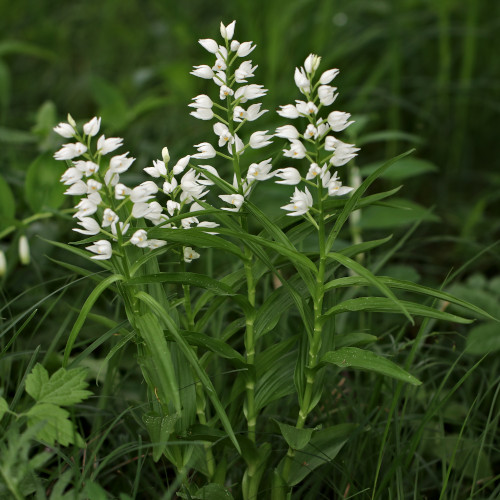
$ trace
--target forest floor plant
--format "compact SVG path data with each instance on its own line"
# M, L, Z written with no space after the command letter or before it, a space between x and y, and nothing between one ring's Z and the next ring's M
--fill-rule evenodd
M255 102L269 92L263 85L248 83L258 66L247 58L256 45L234 39L235 22L220 27L221 41L203 39L198 42L212 55L212 62L194 67L192 74L215 84L209 93L193 97L191 116L212 123L214 138L196 145L196 152L171 161L168 147L144 172L151 178L131 188L124 183L135 159L127 153L110 155L123 146L123 138L99 136L102 119L94 117L80 128L71 116L54 129L61 137L72 139L53 156L69 165L60 180L67 186L66 195L78 198L73 215L79 227L73 230L88 237L74 245L52 242L80 257L90 259L104 272L95 274L72 263L64 266L97 282L80 311L67 339L61 371L51 377L51 390L58 396L50 400L40 388L50 380L39 364L27 380L26 391L36 399L40 414L30 421L43 441L84 446L85 437L71 433L71 424L57 404L75 404L88 395L80 372L72 368L78 335L100 295L109 288L119 300L123 320L115 326L107 361L132 342L136 348L136 359L147 386L147 410L141 418L151 437L152 461L167 461L171 472L178 480L177 495L184 498L287 499L304 486L307 477L317 468L334 460L343 447L369 436L370 429L349 418L349 407L337 413L347 418L334 421L321 415L326 392L338 391L354 369L394 379L401 395L404 384L420 385L408 361L404 369L376 346L376 328L360 327L360 322L339 320L345 316L356 318L378 313L399 315L397 326L401 333L419 317L454 323L470 323L469 319L447 312L444 308L400 298L400 292L423 295L440 303L453 303L483 317L491 317L479 308L442 291L378 274L360 257L388 242L390 237L369 241L340 239L353 211L384 201L397 190L366 195L367 190L379 176L408 152L385 163L355 188L342 185L341 176L360 149L336 137L353 123L348 112L329 110L339 94L332 84L339 69L319 70L322 58L312 53L295 72L295 84L303 97L281 107L277 114L296 123L280 125L273 134L266 130L251 131L252 123L268 112ZM255 192L271 180L294 189L289 202L268 215L253 201ZM210 253L218 253L220 266L204 274L188 270ZM278 138L287 141L279 156L265 155L256 161L248 161ZM69 402L58 397L65 386L79 391ZM66 427L49 426L52 414ZM281 155L293 166L276 167ZM9 406L2 398L0 409L7 413ZM368 485L376 491L377 477Z

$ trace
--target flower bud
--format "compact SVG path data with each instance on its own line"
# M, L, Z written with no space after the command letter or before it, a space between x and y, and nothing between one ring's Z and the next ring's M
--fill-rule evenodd
M22 235L19 240L19 248L18 246L20 260L22 265L28 265L30 262L30 253L28 240L26 236Z
M169 164L168 163L170 159L169 151L167 147L164 147L162 150L162 158L165 164Z

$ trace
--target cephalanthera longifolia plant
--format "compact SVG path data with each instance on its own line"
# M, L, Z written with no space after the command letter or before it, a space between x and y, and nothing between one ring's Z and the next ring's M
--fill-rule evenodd
M193 117L209 122L213 132L207 141L196 144L197 152L172 160L166 146L160 158L144 169L151 179L129 188L122 177L135 162L129 153L111 155L124 141L120 138L99 136L101 122L97 116L79 128L72 118L54 128L58 134L74 141L64 145L54 156L70 164L60 180L68 187L66 194L80 198L75 206L76 231L89 237L80 242L86 250L58 243L76 254L89 258L108 273L98 275L99 282L83 306L67 341L63 364L67 367L77 335L98 296L109 287L116 292L129 325L113 352L130 341L137 346L137 359L147 384L149 408L142 417L152 439L152 460L167 459L182 482L178 495L187 498L209 498L286 498L316 468L335 457L353 434L365 431L347 420L328 427L316 412L325 388L333 389L340 369L360 369L416 386L422 382L384 355L365 346L377 340L372 332L356 330L355 322L336 322L338 315L373 312L399 314L403 322L413 323L414 315L464 323L468 320L416 302L400 300L392 290L398 289L468 306L451 295L411 283L376 275L356 257L387 242L389 238L352 244L337 241L352 212L391 196L392 191L364 196L373 181L400 157L388 161L356 188L344 186L341 180L359 149L337 138L352 122L348 113L330 109L339 94L332 84L339 70L321 68L321 57L311 54L295 72L295 82L301 95L294 103L281 106L277 114L295 124L283 123L274 134L251 127L266 111L258 100L269 92L263 85L249 83L257 67L248 57L256 45L234 39L235 21L220 28L221 40L203 39L199 42L212 56L210 63L194 67L193 75L213 82L210 94L193 97ZM257 186L272 181L295 188L289 202L268 216L251 200ZM248 150L266 149L273 141L286 140L282 150L290 166L276 168L277 159L265 153L259 161L247 162ZM190 272L193 260L209 258L208 248L223 256L224 265L206 267L214 270L212 275ZM222 161L228 164L219 169L206 161ZM306 239L310 250L306 253L297 250Z

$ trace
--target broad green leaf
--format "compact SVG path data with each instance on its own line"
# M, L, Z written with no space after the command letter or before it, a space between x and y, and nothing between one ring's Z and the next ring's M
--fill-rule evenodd
M421 221L436 222L441 221L439 217L431 213L430 210L412 201L401 199L396 200L392 200L391 204L387 203L383 206L373 206L366 208L363 212L359 225L361 229L389 229L412 224L417 221Z
M4 127L0 127L0 143L3 142L13 144L27 144L36 142L37 139L35 135L29 132L22 130L18 130Z
M216 391L210 379L205 372L193 350L179 332L176 325L165 311L163 307L151 296L143 292L139 292L135 296L149 306L151 310L156 313L166 326L170 333L174 338L176 343L197 375L200 381L203 385L209 397L220 420L228 435L238 452L240 453L241 451L230 422L219 399Z
M382 177L398 182L404 179L421 175L432 172L436 172L439 170L437 166L426 160L411 157L402 159L396 164L393 165L382 174ZM361 168L361 172L363 176L369 175L376 171L380 167L381 163L376 163Z
M83 492L85 496L84 499L101 500L108 500L109 497L105 490L97 483L92 481L86 481L85 486ZM119 498L122 500L131 499L126 495L121 493Z
M0 228L2 228L14 219L15 213L15 202L13 194L9 186L2 176L0 174Z
M300 429L284 423L282 423L274 419L280 428L281 433L287 443L289 447L295 450L302 450L310 441L314 431L314 429Z
M49 60L57 60L57 53L41 47L40 44L33 44L18 40L4 40L0 42L0 57L12 54L19 54L31 56Z
M338 348L345 347L349 347L358 345L362 345L372 343L377 341L377 337L373 335L360 332L353 332L345 334L335 335L335 346Z
M26 379L26 392L39 403L49 403L61 406L70 406L81 402L91 396L92 392L85 390L88 385L85 380L87 370L84 368L77 368L69 370L61 368L49 377L47 370L42 365L38 363L33 369Z
M104 291L112 284L117 281L123 281L123 277L120 275L112 275L100 282L87 298L71 331L65 348L63 360L63 367L67 366L70 354L75 341L84 323L86 318L95 302Z
M368 280L373 285L377 288L392 301L396 308L400 310L409 320L413 324L415 324L409 313L403 304L384 283L375 276L366 268L357 262L339 253L331 252L326 256L329 258L337 261L349 269Z
M289 481L289 486L294 486L298 484L312 472L320 466L331 462L335 458L356 428L356 424L341 424L314 432L312 437L310 443L301 450L295 452L294 458L290 468ZM279 467L281 470L286 458L281 461Z
M395 307L394 303L389 299L381 297L361 297L347 300L333 307L326 312L323 316L328 316L346 312L359 311L367 311L391 313L401 313L400 309ZM474 320L467 319L426 306L406 301L400 301L411 315L428 317L466 324Z
M58 164L54 159L51 152L41 155L32 162L27 171L25 185L25 200L34 212L39 212L46 208L55 209L59 208L65 200L64 192L67 188L60 181L60 177L63 172Z
M187 246L192 246L200 248L216 248L230 252L239 257L240 259L245 260L245 257L239 248L232 243L215 235L211 235L204 231L193 228L186 230L180 231L172 229L158 228L154 228L148 231L148 237L163 239L169 242L177 242ZM219 232L219 228L217 228L217 232Z
M158 396L161 402L167 406L172 402L177 413L181 414L181 405L179 393L179 387L169 347L165 338L164 333L159 321L155 315L150 312L141 316L137 316L133 319L133 323L144 342L149 355L148 361L146 367L158 391Z
M91 89L93 96L99 107L99 113L105 123L113 124L114 130L119 130L128 123L128 115L130 107L124 97L117 85L113 85L102 78L98 77L93 77L91 83Z
M9 406L6 400L2 397L0 397L0 422L6 412L8 411L9 407Z
M467 336L466 343L466 352L470 354L479 355L483 355L500 351L500 328L497 322L487 322L471 329Z
M293 376L294 362L296 357L296 353L292 351L283 355L272 364L264 368L261 362L258 370L263 370L257 378L257 382L255 388L255 406L257 410L263 408L273 401L284 397L294 392Z
M45 403L35 404L27 413L28 421L28 425L31 426L43 423L43 425L37 432L38 439L45 441L50 445L54 445L56 441L63 446L67 446L70 444L75 444L80 447L84 447L85 444L82 438L77 432L73 424L68 418L69 412L53 404Z
M352 211L356 209L358 202L370 185L392 165L399 161L413 152L413 149L392 159L385 163L368 177L354 192L354 194L349 198L342 211L338 216L335 222L335 224L327 239L326 249L329 251L343 226Z
M225 342L216 338L210 336L203 333L185 331L181 331L182 335L189 344L211 351L220 356L229 359L237 360L239 365L240 364L246 365L246 360L241 354ZM174 337L167 333L167 338L174 341Z
M232 494L223 486L219 484L213 483L209 483L196 491L191 497L194 500L233 500Z
M333 364L342 368L349 367L370 371L394 378L414 385L420 385L421 382L403 369L388 359L380 356L371 351L366 350L353 347L343 347L335 351L328 352L321 358L321 362Z
M168 444L168 440L175 427L175 424L178 418L177 414L160 417L156 412L149 412L143 415L142 419L145 424L151 439L153 446L153 461L156 462L160 459L165 449Z
M177 283L185 285L195 286L201 288L206 289L218 295L234 295L235 293L231 287L220 281L201 274L194 273L170 272L163 272L161 273L135 277L126 281L126 284L130 285L156 283Z
M392 234L384 238L376 240L365 241L357 244L351 245L338 251L338 253L344 255L348 257L352 257L359 254L367 252L382 245L386 243L392 239Z
M390 277L382 276L376 278L391 288L395 288L410 292L418 293L439 299L443 301L452 303L467 309L483 317L494 320L497 320L483 309L454 295L408 281L395 279ZM353 276L351 277L346 277L333 280L325 285L325 291L341 287L366 286L371 284L366 278L359 276Z

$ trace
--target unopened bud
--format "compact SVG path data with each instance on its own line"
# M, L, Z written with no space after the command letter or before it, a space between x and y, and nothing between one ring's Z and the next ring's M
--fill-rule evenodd
M7 264L5 254L1 249L0 251L0 278L4 276L6 273L7 268Z
M22 265L28 265L30 262L30 253L28 240L26 236L22 235L19 240L19 248L18 246L20 260Z
M169 164L168 163L170 159L169 151L167 147L164 147L162 150L162 158L165 164Z
M74 128L76 127L76 123L75 121L69 113L68 112L67 120L70 125Z

